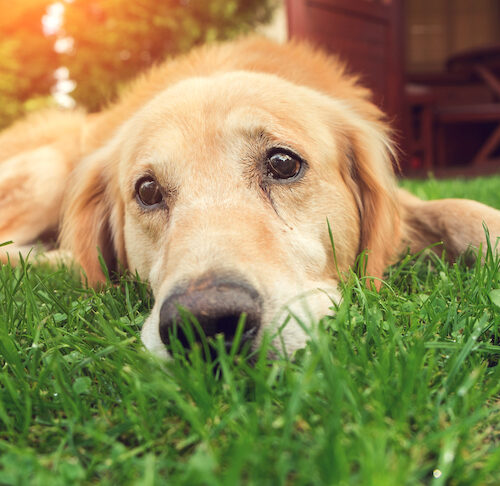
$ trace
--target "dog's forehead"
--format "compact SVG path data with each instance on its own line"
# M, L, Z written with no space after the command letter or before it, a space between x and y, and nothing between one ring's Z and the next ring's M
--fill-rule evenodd
M334 102L327 96L309 88L298 86L275 75L242 71L238 71L203 77L188 78L164 90L135 115L133 124L134 136L140 131L141 137L129 137L137 141L141 148L157 147L162 150L170 147L185 152L196 145L204 145L205 151L212 147L221 148L224 143L230 143L233 137L244 136L264 132L281 141L307 145L319 141L328 142L331 137L331 125L335 122L331 115Z
M320 177L335 180L334 171L341 167L346 125L344 116L347 109L343 102L329 97L312 89L299 86L273 75L247 72L233 72L212 76L187 79L166 89L149 102L125 124L118 140L120 147L119 179L123 191L134 185L136 180L145 173L154 173L160 182L175 187L191 187L212 180L211 188L249 181L248 170L258 170L256 165L262 160L267 151L277 147L286 147L300 155Z
M247 71L232 71L208 76L190 77L168 87L157 95L151 102L148 109L152 114L156 112L158 114L182 111L184 107L188 107L207 110L216 109L218 113L223 113L236 105L263 106L269 106L273 108L287 111L295 108L303 108L311 103L323 105L325 95L307 87L297 85L285 79L273 74Z

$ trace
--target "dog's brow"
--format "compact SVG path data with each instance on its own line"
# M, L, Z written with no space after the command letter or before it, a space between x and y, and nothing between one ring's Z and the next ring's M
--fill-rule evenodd
M266 150L278 147L284 149L297 153L301 158L306 159L304 155L304 150L295 142L290 141L291 137L286 134L274 133L266 127L259 125L249 127L245 126L240 127L240 133L247 139Z

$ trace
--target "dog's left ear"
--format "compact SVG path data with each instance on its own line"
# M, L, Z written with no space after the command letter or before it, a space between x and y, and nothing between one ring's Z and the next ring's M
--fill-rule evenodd
M66 200L64 206L61 235L61 247L71 251L75 259L81 266L86 275L90 285L98 285L106 280L99 260L99 252L102 256L109 272L117 272L119 263L126 264L126 258L123 235L123 209L117 183L117 172L118 154L111 143L92 154L80 164L73 174L68 184Z

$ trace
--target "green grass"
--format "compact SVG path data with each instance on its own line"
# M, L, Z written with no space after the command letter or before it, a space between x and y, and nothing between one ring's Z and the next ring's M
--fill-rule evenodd
M355 278L346 287L335 318L324 319L311 334L311 343L292 360L268 361L266 343L251 366L247 360L221 353L217 363L203 363L198 349L167 364L156 361L141 348L139 330L152 303L146 286L127 278L99 293L83 289L77 278L63 269L34 268L29 264L16 268L0 266L0 484L60 485L88 483L154 485L316 484L371 485L500 485L500 261L490 254L484 266L449 265L435 256L419 255L391 268L380 294L367 289ZM407 182L403 183L424 197L469 196L500 207L500 177L467 182Z
M500 174L499 176L479 177L467 180L461 179L438 180L432 177L426 180L405 180L401 181L401 185L422 199L457 198L465 198L474 199L494 207L500 209Z

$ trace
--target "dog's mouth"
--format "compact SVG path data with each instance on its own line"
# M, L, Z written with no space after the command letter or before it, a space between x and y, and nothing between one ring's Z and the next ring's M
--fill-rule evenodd
M211 360L222 352L232 356L247 357L257 356L265 348L265 354L277 357L291 354L306 345L309 334L321 317L330 314L333 303L340 303L340 293L334 282L301 282L306 289L290 298L290 282L281 280L266 286L256 279L257 285L252 285L245 277L233 272L206 272L201 277L177 279L175 284L170 285L165 298L157 302L151 314L144 324L141 334L142 340L147 349L159 357L167 360L185 357L193 350L200 350L204 359Z

